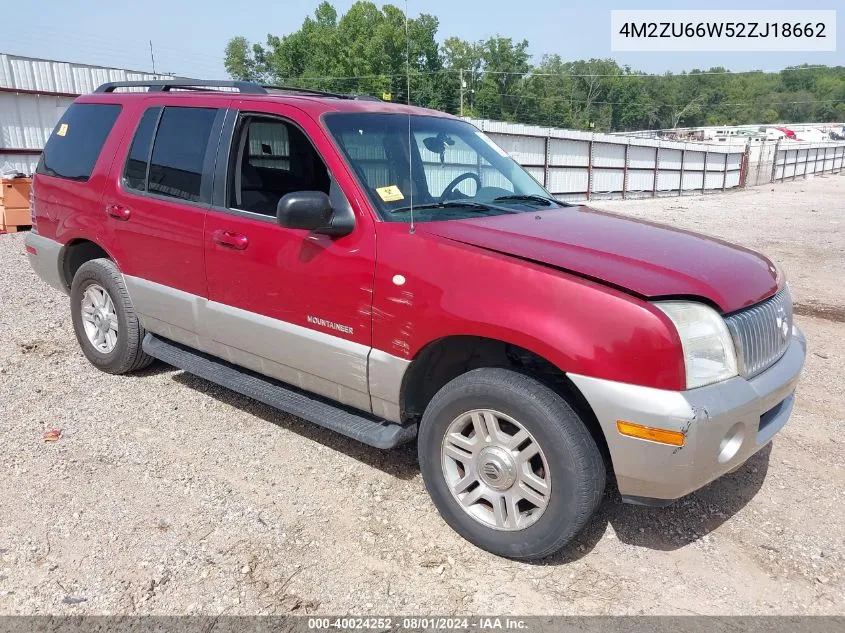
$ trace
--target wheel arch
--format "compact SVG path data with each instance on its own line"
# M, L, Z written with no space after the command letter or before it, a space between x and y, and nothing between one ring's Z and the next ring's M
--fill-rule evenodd
M85 263L93 259L105 258L117 263L108 251L101 245L93 240L81 237L68 241L62 249L60 264L60 269L61 279L65 286L69 290L73 281L74 276L80 267Z
M419 421L432 398L445 384L465 373L475 369L496 367L510 369L534 378L560 395L579 415L593 437L606 462L610 466L609 450L601 427L591 407L584 396L562 369L535 352L502 340L471 335L450 335L431 342L419 351L403 375L400 391L400 409L403 422Z

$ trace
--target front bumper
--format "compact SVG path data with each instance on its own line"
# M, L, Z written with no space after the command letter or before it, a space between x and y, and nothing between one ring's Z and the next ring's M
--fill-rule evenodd
M794 392L806 355L806 340L799 328L793 327L792 339L784 355L768 369L749 380L737 377L718 383L681 392L656 389L571 374L569 376L590 404L604 432L620 492L624 500L639 503L674 500L698 489L724 474L735 469L767 444L786 423L793 408ZM683 432L686 437L684 446L678 447L621 435L616 428L617 419L646 426Z

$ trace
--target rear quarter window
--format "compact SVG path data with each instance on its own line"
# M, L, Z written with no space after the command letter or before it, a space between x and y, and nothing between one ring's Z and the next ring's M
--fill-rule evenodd
M121 110L121 106L117 104L72 104L65 112L54 130L43 151L35 173L68 179L82 181L88 180L105 143Z

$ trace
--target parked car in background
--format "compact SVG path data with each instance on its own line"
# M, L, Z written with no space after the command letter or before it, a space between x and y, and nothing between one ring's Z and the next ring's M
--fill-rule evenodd
M805 129L795 130L795 136L796 140L807 142L822 142L829 139L829 134L822 131L822 130L815 128L803 128Z
M797 140L796 133L792 130L788 128L784 127L778 127L774 129L776 129L784 134L785 138L792 140Z
M575 538L601 502L609 473L626 502L668 504L736 468L773 439L789 418L805 353L805 339L793 322L790 293L782 271L763 255L713 238L557 201L486 135L464 121L435 111L343 95L231 82L180 81L108 84L74 102L61 118L44 150L33 183L33 228L25 243L32 266L47 283L69 294L73 326L81 349L95 367L116 375L147 367L155 358L383 450L416 440L424 483L447 524L476 545L499 555L527 559L549 556Z

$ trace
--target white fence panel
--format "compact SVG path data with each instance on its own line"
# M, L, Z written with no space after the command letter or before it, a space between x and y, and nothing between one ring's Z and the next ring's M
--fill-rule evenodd
M549 164L556 166L588 166L590 159L589 142L577 140L565 140L552 138L549 142Z
M628 182L627 193L646 193L651 196L654 187L654 171L650 170L641 170L629 171L628 176Z
M656 157L656 148L648 146L639 146L631 144L629 148L629 168L641 168L654 169Z
M585 168L566 168L554 167L549 169L549 183L547 188L555 194L563 194L574 193L586 195L588 188L588 170Z
M595 143L593 147L593 166L598 167L613 167L624 168L625 164L625 145L601 143Z
M590 193L594 196L600 194L612 194L623 191L624 169L603 169L593 171L593 181Z

